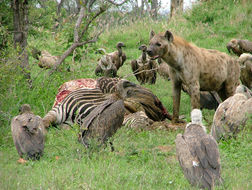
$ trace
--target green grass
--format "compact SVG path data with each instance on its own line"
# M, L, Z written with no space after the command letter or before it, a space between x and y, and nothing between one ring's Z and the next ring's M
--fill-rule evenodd
M34 113L43 116L50 110L59 86L66 81L79 78L95 78L94 69L99 55L93 53L96 48L103 47L109 52L115 50L115 44L119 41L123 41L126 45L125 51L127 56L127 61L117 74L122 77L127 77L128 80L138 83L131 73L130 62L141 54L137 47L143 43L148 44L150 30L160 32L168 29L201 47L210 48L226 52L226 44L231 38L252 39L252 13L252 5L249 1L215 0L197 7L182 16L177 16L170 21L151 21L147 19L118 28L112 29L104 33L96 44L78 49L79 55L82 59L73 63L71 56L67 58L64 65L60 67L61 71L49 76L47 71L41 70L36 64L36 60L30 57L31 70L34 87L30 90L22 76L15 74L15 68L10 70L12 81L6 77L6 87L0 97L0 124L1 128L0 139L0 189L140 189L193 189L184 177L176 157L175 145L174 141L178 133L182 133L182 130L174 131L155 130L137 132L124 126L113 137L115 152L110 152L110 148L87 150L77 141L78 128L74 126L69 130L62 130L52 127L47 133L44 154L40 161L30 161L22 165L17 163L18 155L12 140L10 125L11 118L18 114L18 107L25 102L31 104ZM215 189L252 189L252 119L250 119L244 129L237 138L219 143L222 167L222 175L225 184ZM64 51L67 46L67 39L64 33L59 32L56 39L48 29L41 29L39 35L29 37L29 45L45 49L56 56ZM171 114L172 112L172 98L171 83L158 76L156 85L144 85L157 95ZM186 116L186 120L190 121L190 97L182 92L182 97L180 109L180 114ZM203 110L204 122L210 132L214 111ZM66 71L69 65L72 72Z

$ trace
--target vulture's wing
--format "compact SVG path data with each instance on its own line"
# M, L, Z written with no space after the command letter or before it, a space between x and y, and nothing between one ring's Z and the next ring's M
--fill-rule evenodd
M206 137L202 139L201 144L202 148L206 149L205 150L205 158L211 167L215 169L220 167L220 156L218 147L217 143L214 138L210 135L207 135Z
M99 74L102 73L102 70L100 65L97 65L96 69L95 70L95 75L97 76L101 75Z
M134 75L135 75L138 81L138 77L140 75L135 73L139 72L139 68L138 64L136 60L132 60L131 63L131 67Z
M89 127L92 122L97 116L98 114L102 113L104 109L105 109L109 106L114 103L115 100L111 99L107 99L109 100L103 101L105 102L99 105L93 110L91 112L85 119L83 122L81 127L83 131L88 130Z
M183 170L192 168L193 158L191 154L190 150L187 143L186 142L182 134L178 134L176 137L175 144L176 142L176 153L180 164L183 169Z
M199 183L200 183L197 176L201 176L202 169L199 166L199 164L197 158L193 157L190 151L189 146L185 140L183 135L179 134L178 134L175 141L176 145L176 153L181 167L183 171L184 175L187 179L192 185L196 185Z
M212 136L208 135L202 139L200 143L201 143L200 146L195 147L196 153L203 167L204 168L208 168L210 167L215 169L216 168L220 165L220 159L219 155L218 146L216 142L213 138Z
M22 149L19 143L19 137L20 133L21 121L19 120L19 116L17 116L13 118L11 122L11 128L13 140L19 155L22 156L23 152L22 154Z
M252 42L247 40L240 40L239 39L238 44L240 47L244 52L245 54L245 52L252 53Z

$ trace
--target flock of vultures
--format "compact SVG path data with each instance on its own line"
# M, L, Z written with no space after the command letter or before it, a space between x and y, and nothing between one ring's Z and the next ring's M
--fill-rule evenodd
M131 61L132 71L140 85L118 77L117 72L127 59L123 51L124 43L120 42L116 45L117 51L108 54L103 48L97 51L101 55L94 73L101 78L95 79L87 78L74 80L66 82L59 88L53 107L43 118L33 114L30 105L24 104L20 109L20 114L12 119L11 126L14 143L21 158L28 159L39 159L43 154L46 133L48 128L53 125L77 123L80 127L79 140L86 148L90 147L91 140L95 140L101 147L109 143L113 152L113 145L109 138L114 135L121 126L127 126L134 128L147 129L162 125L167 126L185 126L184 134L178 134L175 141L177 156L184 175L193 186L204 188L213 189L215 185L222 183L221 173L220 156L217 143L220 139L224 140L236 136L238 132L242 130L252 113L252 41L232 39L227 45L228 52L237 54L237 58L215 50L200 48L168 31L157 34L151 30L149 46L142 45L138 48L142 53L140 57ZM172 83L173 99L173 115L169 114L165 107L155 94L141 85L145 83L156 84L157 73ZM191 114L191 122L186 124L179 116L181 89L190 96L192 109ZM42 68L51 68L59 58L45 51L32 52ZM210 134L207 134L206 130L202 123L202 108L216 110L214 116Z

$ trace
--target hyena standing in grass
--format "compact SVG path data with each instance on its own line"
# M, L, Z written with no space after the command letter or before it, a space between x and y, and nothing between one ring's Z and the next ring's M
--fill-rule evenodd
M179 37L174 35L168 30L164 33L155 34L152 30L150 36L150 42L147 51L148 55L153 59L162 58L170 67L170 76L172 80L173 96L173 117L172 119L173 123L179 122L179 109L182 83L188 87L191 100L191 107L200 109L200 90L205 91L216 91L223 101L234 94L236 88L239 84L240 69L238 62L226 54L215 50L211 50L197 47L197 46Z

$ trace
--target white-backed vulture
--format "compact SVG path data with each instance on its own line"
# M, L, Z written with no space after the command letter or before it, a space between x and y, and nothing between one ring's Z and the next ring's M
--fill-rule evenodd
M117 70L123 65L126 60L126 55L123 51L122 53L122 47L126 47L123 42L118 42L116 46L117 49L118 50L110 53L106 53L106 50L102 48L99 48L97 51L97 53L99 53L103 55L103 65L108 65L109 68L110 66L111 61L116 68ZM99 63L96 69L99 71L100 70L102 70L102 68L98 68L100 64L100 60L102 59L99 59ZM112 70L114 70L114 66L113 68ZM96 70L95 72L97 72Z
M171 120L171 116L167 111L160 100L148 89L141 86L133 83L124 79L121 79L117 85L117 89L124 100L124 105L127 110L130 110L131 113L144 110L147 116L151 119L155 121L162 121L166 119L166 118L170 120ZM140 109L139 111L139 107L141 107ZM133 104L130 103L133 102Z
M100 146L106 143L108 139L109 138L113 136L116 132L122 125L124 117L125 111L123 100L120 99L119 96L115 95L109 99L105 101L101 104L99 105L93 110L88 115L84 120L81 126L80 125L81 135L81 142L88 148L90 144L91 140L91 139L96 141L96 143ZM114 150L113 145L112 147L112 151ZM113 144L110 142L111 146Z
M21 158L35 159L39 159L42 155L44 150L44 128L42 120L43 119L38 116L33 114L29 105L28 104L24 104L23 106L22 104L20 111L20 115L14 117L11 122L11 128L13 140L17 150Z
M41 53L41 56L39 56L39 60L38 65L40 68L50 69L50 68L54 67L59 57L57 56L53 56L48 52L45 50L44 49Z
M220 156L218 146L216 140L212 136L207 134L203 125L202 124L202 116L201 111L197 109L193 109L191 113L191 118L192 122L187 125L184 134L178 134L175 141L176 145L176 153L181 167L183 171L184 175L190 183L191 185L196 186L201 188L214 189L215 185L222 181L221 176Z
M118 76L117 75L117 69L115 65L112 61L111 56L107 55L103 55L100 59L96 68L95 71L96 76L114 77Z
M229 43L228 41L227 48L228 50L231 54L231 51L238 56L239 56L244 53L248 53L252 54L252 42L248 40L232 39Z
M211 131L212 136L218 141L221 139L227 139L233 137L235 137L244 127L249 117L251 117L252 113L252 98L250 94L252 94L250 90L244 86L238 86L236 90L236 94L230 97L220 104L216 111L214 115Z
M156 70L154 70L157 66L155 61L151 60L147 57L146 50L147 52L147 46L143 44L138 49L142 51L142 55L136 60L132 60L131 63L131 67L134 74L136 78L140 83L141 84L149 83L151 84L155 84L156 80Z
M242 84L246 86L251 90L252 90L252 54L244 53L239 57L238 62L239 60L241 70L240 77Z

